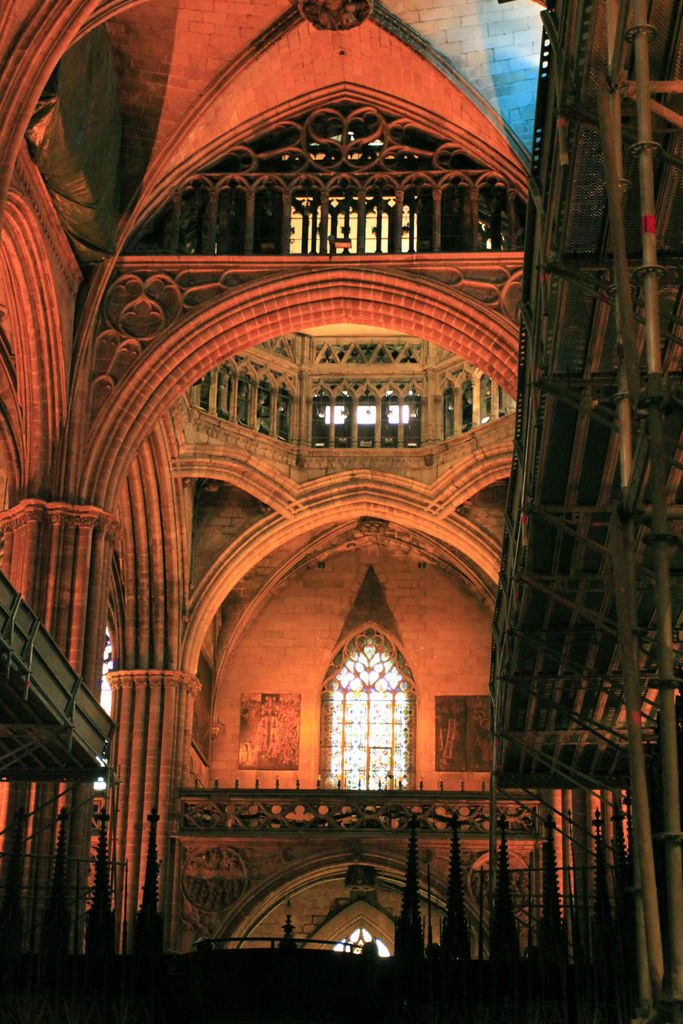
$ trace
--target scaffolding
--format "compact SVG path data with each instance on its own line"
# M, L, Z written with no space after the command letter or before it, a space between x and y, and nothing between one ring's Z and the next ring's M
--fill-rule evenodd
M639 946L640 1016L670 1004L673 1020L683 1020L683 873L681 864L679 723L676 700L682 674L677 645L683 612L681 569L683 378L683 212L680 200L683 162L682 5L658 0L558 0L544 11L541 69L530 182L532 204L526 244L515 447L494 628L491 688L495 739L494 787L519 786L618 792L628 786L632 796Z

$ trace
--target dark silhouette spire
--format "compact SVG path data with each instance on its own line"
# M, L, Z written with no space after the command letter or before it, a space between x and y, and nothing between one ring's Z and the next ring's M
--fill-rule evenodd
M14 958L19 955L22 949L23 931L23 917L21 904L26 816L24 809L18 809L14 817L12 843L7 861L4 882L4 893L0 913L0 958Z
M149 824L149 832L146 865L142 899L137 916L134 938L134 951L136 955L145 956L161 955L163 948L163 919L158 910L158 879L159 865L157 857L157 844L156 839L159 816L155 806L147 817Z
M86 937L86 954L95 957L113 957L115 944L114 935L114 914L111 908L111 898L109 880L109 866L107 844L107 822L110 816L103 812L95 816L100 823L95 868L95 877L92 904L87 914Z
M600 811L596 809L593 821L595 833L595 902L594 923L596 944L594 951L595 956L603 947L603 939L609 944L609 937L613 932L612 916L607 878L607 872L602 834L602 823Z
M291 950L297 948L297 943L294 937L295 927L292 923L291 914L287 912L285 923L282 928L283 932L283 938L281 938L278 944L280 949Z
M541 984L544 990L559 992L558 979L558 972L564 969L567 959L567 950L565 932L561 909L557 864L554 839L554 825L552 815L546 817L546 835L543 847L543 878L542 911L538 934L538 957L541 976Z
M58 835L51 889L46 904L41 933L41 954L46 964L53 960L67 955L69 951L70 927L70 916L67 897L66 882L66 822L69 814L63 806L58 815Z
M501 835L499 851L496 892L491 924L490 945L490 958L502 983L506 980L506 968L513 968L519 960L519 941L511 894L506 833L508 826L506 816L502 813L498 822Z
M401 912L395 928L395 955L411 958L421 958L424 953L424 945L421 920L419 912L418 875L417 841L416 834L417 822L414 815L410 823L410 836L408 850L406 872Z
M632 901L632 889L633 881L632 866L630 854L631 845L630 832L630 817L628 813L629 803L627 794L625 801L627 808L626 815L619 807L615 807L612 819L614 824L613 839L613 850L616 888L617 906L620 913L625 912ZM625 821L629 839L627 848L624 832L624 823Z
M626 813L616 804L612 819L614 824L612 844L614 861L615 919L617 943L619 961L622 965L628 1004L635 1005L638 997L637 988L638 969L637 964L636 921L633 882L633 866L630 853L632 840L630 833L630 803L627 793L624 800ZM627 824L628 847L624 833L624 822Z
M451 820L452 837L451 844L446 913L442 930L441 943L444 956L454 959L466 961L470 959L470 938L467 917L465 911L459 839L459 820L455 813Z

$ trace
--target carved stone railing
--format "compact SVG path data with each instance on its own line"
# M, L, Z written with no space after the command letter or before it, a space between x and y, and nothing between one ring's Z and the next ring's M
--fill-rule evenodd
M212 790L194 790L181 793L180 833L184 836L212 835L241 836L262 833L272 837L280 833L291 836L292 832L334 833L369 832L375 838L381 835L389 837L407 831L412 818L416 817L419 829L427 832L448 834L453 814L458 816L462 836L488 836L490 832L490 805L487 793L449 793L441 791L267 790L216 789ZM508 839L534 840L539 836L540 814L538 802L526 799L498 801L495 814L505 813L508 824Z

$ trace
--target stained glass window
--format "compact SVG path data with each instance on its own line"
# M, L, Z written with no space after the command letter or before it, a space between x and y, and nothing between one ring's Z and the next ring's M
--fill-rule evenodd
M392 956L389 950L383 941L375 937L364 927L359 927L354 930L348 938L344 938L338 942L333 947L334 951L349 952L353 949L353 953L358 954L363 953L363 947L369 943L374 942L377 948L377 954L381 957L386 958Z
M341 648L329 669L323 688L321 723L321 780L324 786L354 789L387 789L410 788L414 785L415 711L415 693L412 674L403 657L387 637L373 628L367 628L356 635Z

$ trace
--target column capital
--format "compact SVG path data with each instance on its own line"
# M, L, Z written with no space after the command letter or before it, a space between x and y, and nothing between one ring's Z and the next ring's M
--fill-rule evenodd
M194 696L201 691L201 684L197 677L193 674L171 669L166 670L152 669L125 669L108 672L107 678L112 690L137 688L172 687L186 688L190 696Z
M49 524L74 525L91 529L99 527L112 531L119 525L113 514L95 506L70 504L65 502L51 502L32 498L23 500L11 508L0 512L0 532L13 532L30 523L39 522Z

